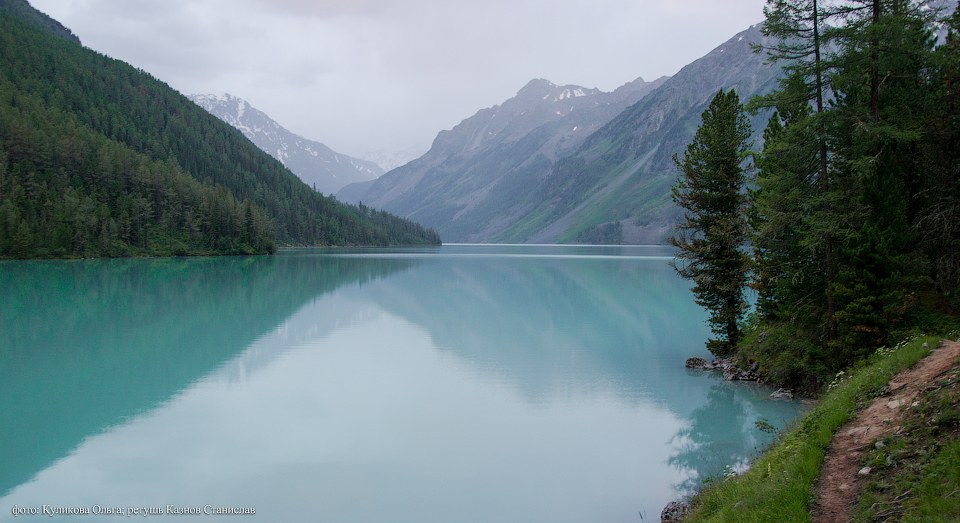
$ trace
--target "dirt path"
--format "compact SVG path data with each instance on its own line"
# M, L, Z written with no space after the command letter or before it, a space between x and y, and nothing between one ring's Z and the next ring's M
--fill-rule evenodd
M847 523L851 517L852 507L863 485L863 476L859 475L860 465L864 450L879 436L896 433L899 429L900 414L903 407L911 404L923 386L948 370L960 356L960 343L945 341L914 367L895 376L889 383L890 394L875 399L853 419L839 429L827 451L816 488L817 501L811 518L814 523Z

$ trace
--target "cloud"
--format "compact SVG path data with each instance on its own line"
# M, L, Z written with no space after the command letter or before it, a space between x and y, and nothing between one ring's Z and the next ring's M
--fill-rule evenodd
M144 69L185 93L226 91L241 96L290 129L351 155L377 149L404 149L415 143L425 147L441 129L449 128L484 107L504 101L535 76L610 90L641 75L649 80L672 73L762 17L763 0L431 0L175 0L34 0L33 4L72 28L86 45Z
M386 0L254 0L254 3L259 4L262 9L273 11L313 17L324 18L337 17L349 15L368 16L375 16L388 11L398 3Z

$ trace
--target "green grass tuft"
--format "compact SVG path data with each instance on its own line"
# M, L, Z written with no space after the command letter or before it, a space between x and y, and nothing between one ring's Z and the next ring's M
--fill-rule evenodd
M711 485L696 495L692 501L693 512L686 521L697 522L809 522L815 486L824 454L835 432L886 385L895 374L912 366L929 352L939 341L939 337L923 336L912 338L892 349L880 350L857 367L838 375L818 404L781 437L779 441L758 458L751 468L741 476Z

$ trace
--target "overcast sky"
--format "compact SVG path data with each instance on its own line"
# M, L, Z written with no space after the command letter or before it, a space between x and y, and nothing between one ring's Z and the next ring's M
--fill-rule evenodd
M398 150L413 147L424 153L439 130L449 129L478 110L507 100L532 78L544 78L559 84L575 84L609 91L640 76L648 80L671 74L761 19L763 0L32 0L33 5L71 28L86 46L144 69L183 93L230 93L245 99L292 131L356 157L377 150Z

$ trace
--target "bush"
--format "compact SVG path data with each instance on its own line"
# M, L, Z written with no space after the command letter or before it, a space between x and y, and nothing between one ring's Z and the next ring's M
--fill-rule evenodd
M761 326L751 319L747 324L747 333L739 347L737 359L744 363L756 361L759 365L759 373L766 380L807 393L812 393L822 388L831 372L818 356L822 350L810 342L804 333L788 324L780 323L765 324Z

